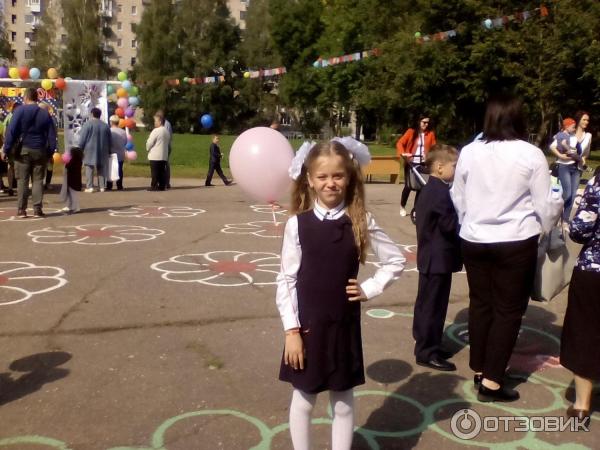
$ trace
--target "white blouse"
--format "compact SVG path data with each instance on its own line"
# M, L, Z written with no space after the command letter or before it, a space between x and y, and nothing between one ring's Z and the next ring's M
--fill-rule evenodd
M300 327L296 286L297 274L301 265L302 251L299 240L297 216L292 216L287 222L285 227L281 257L281 267L277 279L276 303L283 323L284 330ZM381 266L373 276L359 285L368 299L381 294L388 285L399 277L404 268L405 258L395 244L377 224L371 214L367 212L367 224L370 242L370 246ZM346 209L343 203L330 210L316 203L313 210L314 214L321 220L335 220L346 214Z
M562 198L553 198L548 164L541 150L525 141L513 140L514 141L473 142L462 149L457 165L451 195L461 224L460 237L468 241L478 243L492 243L524 240L542 232L548 232L555 225L562 210L563 204Z

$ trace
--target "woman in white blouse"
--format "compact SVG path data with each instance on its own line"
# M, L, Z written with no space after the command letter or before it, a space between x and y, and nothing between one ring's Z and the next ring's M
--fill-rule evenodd
M504 373L515 344L533 284L537 259L538 237L544 231L549 231L562 211L562 199L553 197L547 161L540 149L526 142L527 132L521 104L517 99L505 97L490 101L487 106L482 140L473 142L462 149L458 163L451 193L460 221L463 256L468 278L470 302L469 309L470 367L475 371L474 382L479 388L478 398L482 401L513 401L519 399L519 393L503 385Z
M164 191L166 187L166 163L168 159L170 139L170 134L164 125L165 119L163 113L157 112L154 116L154 128L147 139L146 146L151 169L151 185L148 191L155 191L157 190Z
M592 134L586 131L589 124L590 118L589 114L584 111L578 111L575 115L575 121L577 125L575 136L571 138L571 147L579 146L578 151L582 158L579 163L565 155L560 153L554 143L550 147L551 151L557 158L556 163L560 165L559 172L559 178L564 190L563 195L564 203L563 220L568 223L572 208L579 186L582 172L590 153Z

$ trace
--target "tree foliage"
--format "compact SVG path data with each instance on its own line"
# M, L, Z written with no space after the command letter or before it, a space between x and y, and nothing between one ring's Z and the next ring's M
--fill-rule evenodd
M102 45L99 6L98 0L62 0L63 22L64 27L68 32L65 46L60 55L61 71L70 74L72 78L93 79L105 79L111 72L110 67L104 58Z
M57 48L56 22L53 17L52 12L47 9L43 14L40 25L37 28L35 34L36 38L35 43L32 47L32 56L31 67L56 67L59 62L59 56Z

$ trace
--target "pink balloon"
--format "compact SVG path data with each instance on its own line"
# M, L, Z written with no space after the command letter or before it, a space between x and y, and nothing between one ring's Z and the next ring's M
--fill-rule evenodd
M126 152L126 156L128 160L133 161L137 159L137 155L136 151L135 151L131 150L133 151L128 151Z
M62 154L62 160L64 164L68 164L71 160L72 159L72 155L68 152L66 152Z
M126 109L128 106L128 99L124 97L120 97L117 101L117 106L121 108Z
M229 159L230 169L237 184L250 196L259 201L270 203L276 201L287 194L292 180L287 173L294 155L293 149L285 137L278 131L265 127L256 127L243 132L235 141L232 146Z
M133 135L129 134L127 134L127 140L128 142L132 142L133 140Z

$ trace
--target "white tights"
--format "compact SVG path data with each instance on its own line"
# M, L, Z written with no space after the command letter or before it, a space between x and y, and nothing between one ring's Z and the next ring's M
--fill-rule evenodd
M354 425L353 402L353 389L343 391L329 391L331 408L333 413L332 434L332 450L350 450L352 442ZM317 394L310 394L294 388L290 408L290 419L289 417L290 430L293 446L295 450L310 450L310 434L311 414L317 398Z

